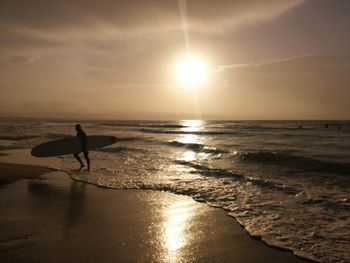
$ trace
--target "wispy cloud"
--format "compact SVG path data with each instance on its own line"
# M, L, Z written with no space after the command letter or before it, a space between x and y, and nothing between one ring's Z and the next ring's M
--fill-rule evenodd
M142 37L146 39L149 34L156 36L181 30L181 19L177 1L169 0L127 1L119 1L67 0L57 1L51 0L39 1L6 0L1 2L0 15L0 31L2 36L0 40L1 45L21 42L31 44L43 45L68 42L73 43L80 40L96 39L113 40ZM220 34L239 25L255 23L273 18L304 2L304 0L265 0L262 4L261 0L238 1L224 0L219 1L205 0L198 1L188 0L187 5L189 26L192 32L211 33ZM23 37L22 41L18 41L19 37Z
M314 55L303 55L255 63L235 65L224 65L216 74L222 78L225 85L225 93L227 97L232 99L230 109L226 110L233 112L243 108L249 118L263 118L263 116L268 116L279 119L288 118L305 118L309 119L332 118L348 119L350 116L350 109L348 106L348 88L350 85L350 57L342 57Z

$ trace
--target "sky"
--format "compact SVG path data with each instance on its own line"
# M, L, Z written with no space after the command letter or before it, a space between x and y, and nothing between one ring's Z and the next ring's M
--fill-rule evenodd
M279 119L350 119L350 15L350 1L346 0L184 0L128 0L59 0L1 0L0 5L0 117L27 117L101 119L155 119L164 120L201 118L206 119L256 120ZM205 79L197 89L183 87L176 77L176 67L188 54L201 58L205 63L207 69Z

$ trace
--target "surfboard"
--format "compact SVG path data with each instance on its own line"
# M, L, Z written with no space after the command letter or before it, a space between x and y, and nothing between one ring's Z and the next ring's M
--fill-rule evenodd
M36 146L31 150L31 154L36 157L49 157L65 155L71 154L78 153L83 151L81 138L77 137L70 137L43 143ZM86 146L87 150L93 150L107 146L116 143L117 139L113 136L94 135L90 136L87 136L87 144Z

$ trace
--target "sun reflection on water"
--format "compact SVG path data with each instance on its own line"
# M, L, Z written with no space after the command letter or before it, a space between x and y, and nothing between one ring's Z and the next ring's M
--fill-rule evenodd
M185 127L181 128L181 130L185 132L185 134L181 134L176 140L184 144L187 144L189 148L192 147L196 148L197 145L203 144L202 139L202 137L196 134L193 134L193 132L197 132L203 130L205 122L201 120L182 120L181 125ZM179 160L189 162L196 160L199 156L199 158L204 158L206 157L200 154L199 155L193 150L189 149L189 150L180 153L180 155L176 158Z
M179 141L179 142L187 144L192 143L192 144L196 143L200 143L200 139L198 135L192 134L182 134L178 137L177 141Z
M183 131L188 132L198 131L202 130L205 123L203 120L183 120L181 124L186 127L182 128Z
M180 157L179 160L185 161L188 162L196 160L196 153L192 151L188 151L184 152Z

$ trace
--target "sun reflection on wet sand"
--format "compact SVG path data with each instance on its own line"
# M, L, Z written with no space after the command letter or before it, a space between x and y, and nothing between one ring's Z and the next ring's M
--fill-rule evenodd
M190 231L187 231L190 225L190 221L194 213L194 209L197 207L193 205L193 200L182 200L174 203L168 206L164 211L164 232L163 239L164 249L166 250L166 254L164 257L165 262L183 262L182 254L184 248L188 242L188 240L191 236L189 235Z

